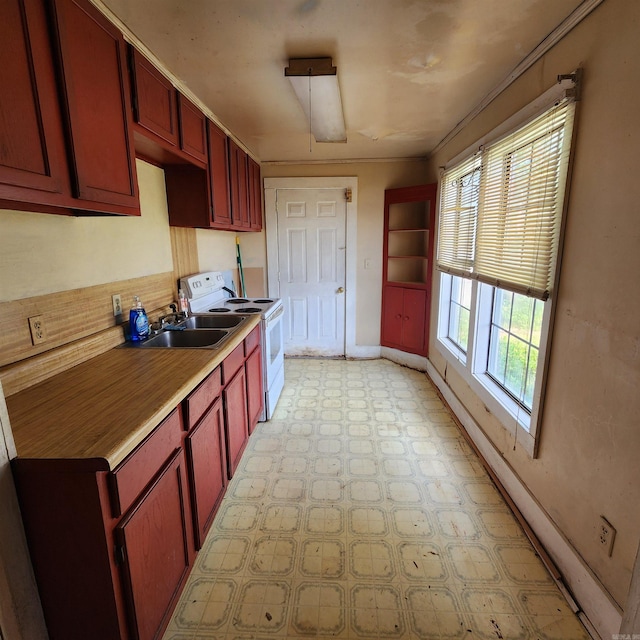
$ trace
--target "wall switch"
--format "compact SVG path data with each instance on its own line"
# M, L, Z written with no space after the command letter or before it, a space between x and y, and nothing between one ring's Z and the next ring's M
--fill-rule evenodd
M42 343L46 341L47 337L43 316L39 315L28 318L31 335L31 339L34 346Z
M366 269L370 269L371 267L372 262L371 259L365 259L364 262L364 268Z
M117 317L122 314L123 310L122 311L121 295L119 294L112 295L113 315Z
M616 534L616 530L604 516L601 516L598 532L598 542L610 558L611 555Z

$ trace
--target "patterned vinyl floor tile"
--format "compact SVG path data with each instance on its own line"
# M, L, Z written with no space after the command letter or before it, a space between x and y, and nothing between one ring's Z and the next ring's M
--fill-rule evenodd
M309 638L428 640L589 640L589 636L567 604L514 517L424 374L381 360L358 361L291 359L286 360L286 385L272 421L261 423L252 435L165 634L164 640L253 640Z

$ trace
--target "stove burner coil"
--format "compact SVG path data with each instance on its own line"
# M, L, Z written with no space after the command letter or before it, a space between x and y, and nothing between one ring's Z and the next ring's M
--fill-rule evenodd
M242 304L247 303L250 301L248 299L244 298L231 298L224 301L228 304Z
M272 300L274 299L255 299L251 301L256 304L267 304L275 302Z
M237 309L238 312L251 313L259 313L263 310L262 309L257 307L242 307Z
M231 310L225 307L215 307L217 308L212 308L208 310L208 312L217 313L225 313L230 311Z

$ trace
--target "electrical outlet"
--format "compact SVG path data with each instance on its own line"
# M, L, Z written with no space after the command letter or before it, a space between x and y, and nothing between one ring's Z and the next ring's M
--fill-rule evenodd
M39 315L28 318L31 335L31 339L34 346L45 342L47 338L46 329L42 315Z
M609 557L611 556L616 533L616 529L611 524L604 516L600 516L600 523L598 533L598 540L600 545L606 552Z
M112 296L113 314L115 317L120 316L123 312L121 298L121 294L115 294Z

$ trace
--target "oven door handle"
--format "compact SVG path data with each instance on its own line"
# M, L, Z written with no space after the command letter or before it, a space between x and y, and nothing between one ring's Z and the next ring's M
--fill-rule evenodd
M265 324L268 325L284 313L284 306L280 306L275 312L266 319L265 320Z

